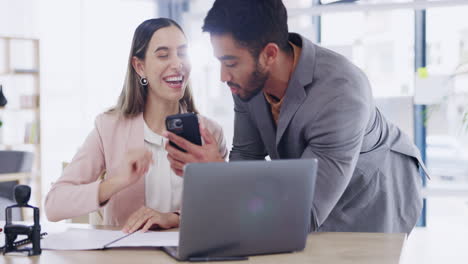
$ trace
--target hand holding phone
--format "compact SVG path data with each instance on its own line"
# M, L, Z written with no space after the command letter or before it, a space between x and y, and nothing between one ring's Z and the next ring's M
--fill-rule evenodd
M166 129L171 132L189 141L194 144L201 146L202 143L199 128L198 118L196 114L192 113L186 113L182 114L178 114L169 116L166 117ZM175 144L170 140L170 145L186 153L186 151Z
M189 163L202 162L225 162L224 158L227 154L227 150L224 149L225 152L221 153L219 147L218 140L212 132L205 128L200 129L198 125L198 117L194 114L184 114L182 115L168 116L166 120L166 126L168 131L165 136L169 141L165 147L168 153L167 157L171 165L171 169L179 176L183 176L185 165ZM187 149L186 151L175 145L177 144ZM202 136L204 141L202 146L201 144L201 140ZM193 144L188 144L187 140L192 143ZM186 153L181 153L182 151Z

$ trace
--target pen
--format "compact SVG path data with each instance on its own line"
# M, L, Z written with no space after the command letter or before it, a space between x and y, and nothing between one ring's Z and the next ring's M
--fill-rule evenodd
M216 261L237 261L248 260L248 257L242 256L235 256L231 257L190 257L188 260L191 262L199 262Z

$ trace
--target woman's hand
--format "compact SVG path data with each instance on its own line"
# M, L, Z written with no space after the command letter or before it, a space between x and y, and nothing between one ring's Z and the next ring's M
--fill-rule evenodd
M116 178L122 186L126 187L137 182L140 178L147 173L149 169L153 162L152 157L152 153L144 148L139 149L135 149L131 150L126 153L124 161L122 162L117 170L120 174Z
M144 148L139 149L134 149L127 152L124 159L119 166L115 171L118 174L102 182L99 187L99 203L101 204L109 200L111 196L120 191L128 186L133 184L137 182L141 177L147 173L150 167L153 163L152 157L152 153Z
M162 213L147 207L143 206L132 214L127 221L122 230L123 232L128 233L132 233L141 228L142 232L145 232L152 228L158 227L164 229L172 228L179 226L179 216L174 213Z

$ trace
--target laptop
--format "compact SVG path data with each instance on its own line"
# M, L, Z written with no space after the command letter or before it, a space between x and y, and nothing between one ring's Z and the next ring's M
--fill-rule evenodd
M179 232L179 247L164 247L163 250L171 256L182 261L232 260L243 259L247 256L254 255L300 251L304 249L312 218L311 211L317 168L317 159L299 159L293 160L258 161L236 161L225 163L195 163L187 165L185 169L181 220Z

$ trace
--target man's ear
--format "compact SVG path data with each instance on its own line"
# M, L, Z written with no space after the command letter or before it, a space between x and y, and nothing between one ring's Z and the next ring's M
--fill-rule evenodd
M279 52L279 48L277 44L273 43L268 43L263 49L260 55L260 59L262 62L264 67L270 67L276 60L278 56Z
M144 73L144 62L142 60L135 56L133 56L131 62L134 69L140 77L146 77Z

